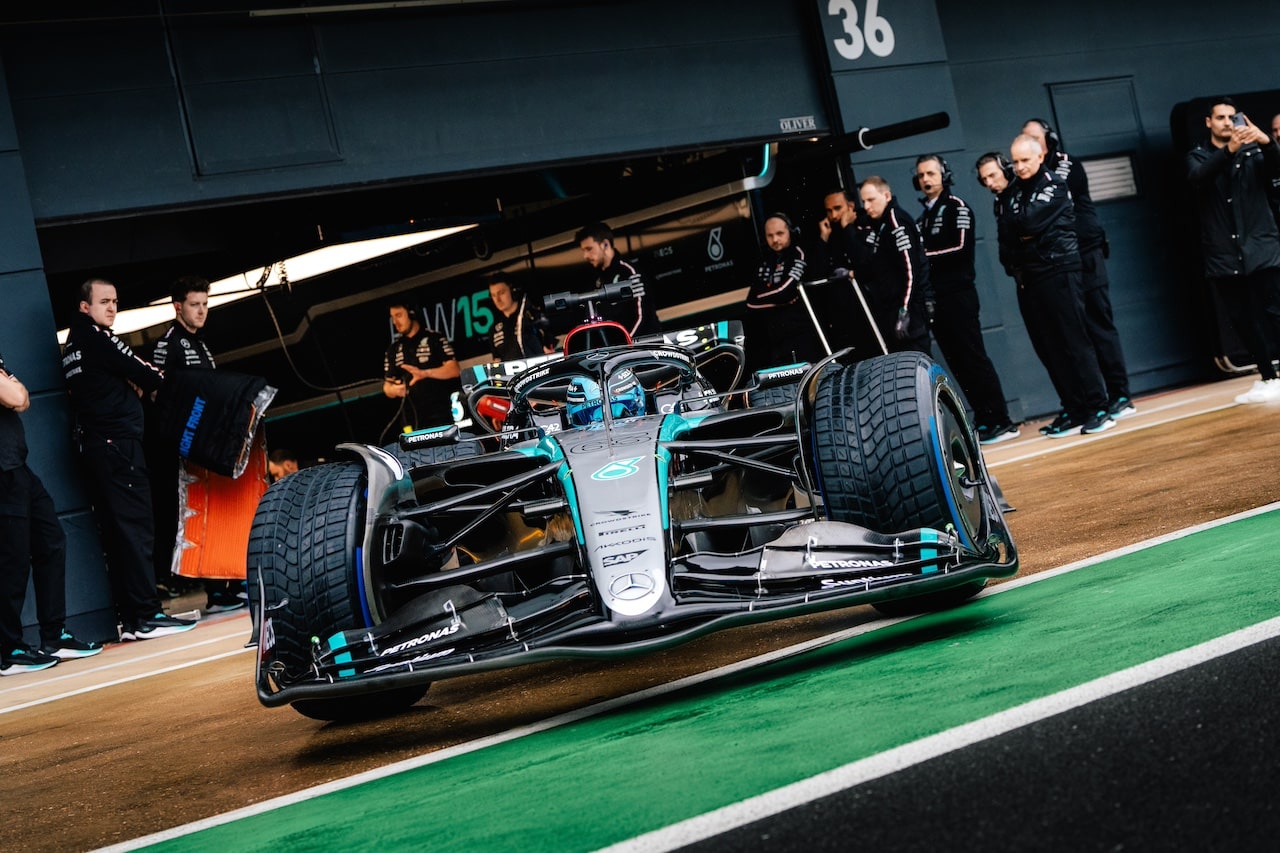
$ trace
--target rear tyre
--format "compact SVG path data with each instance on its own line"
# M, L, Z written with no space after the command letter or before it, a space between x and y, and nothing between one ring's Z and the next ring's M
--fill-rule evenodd
M337 632L372 624L361 604L359 561L364 522L366 479L362 464L346 462L307 468L272 485L260 502L252 527L247 556L251 606L257 615L260 577L274 637L273 655L289 675L297 678L312 667L311 637L323 640ZM352 698L300 700L293 705L299 712L314 719L347 721L385 716L406 709L424 696L427 687L414 686Z
M954 531L966 546L979 551L989 532L980 481L984 476L979 446L960 399L945 371L921 353L894 353L825 372L818 383L813 417L816 467L829 518L887 533L920 527ZM957 605L982 591L985 580L934 593L875 605L883 613L895 615L943 609Z

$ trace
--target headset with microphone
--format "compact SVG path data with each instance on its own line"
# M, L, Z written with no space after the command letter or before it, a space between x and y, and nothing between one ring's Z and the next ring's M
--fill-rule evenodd
M792 245L796 245L801 235L800 229L795 225L785 213L781 212L773 212L764 217L764 222L775 218L783 221L789 232Z
M990 151L980 156L975 163L975 170L980 171L982 164L988 161L994 161L1000 169L1006 180L1012 182L1016 176L1012 165L1006 157L997 151Z
M1049 122L1041 118L1030 118L1023 124L1034 122L1038 124L1042 127L1044 133L1046 146L1049 154L1056 153L1062 149L1062 142L1060 137Z
M916 166L911 176L911 182L914 189L918 192L922 192L918 172L918 165L933 160L938 162L943 186L949 188L953 185L954 177L953 173L944 157L938 154L931 153L917 156Z

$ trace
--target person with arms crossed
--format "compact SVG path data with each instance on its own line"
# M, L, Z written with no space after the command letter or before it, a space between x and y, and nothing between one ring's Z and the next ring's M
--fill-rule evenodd
M146 639L190 630L196 623L163 613L157 596L153 562L154 524L150 486L142 443L144 428L141 394L154 394L162 384L163 374L136 354L110 330L119 305L115 285L101 279L90 279L81 286L79 311L72 316L68 338L62 350L62 363L75 423L76 441L87 471L95 518L102 536L122 640Z
M30 408L30 397L24 385L6 369L4 359L0 355L0 676L44 670L65 659L93 656L103 651L101 644L78 640L65 628L66 604L65 580L66 540L51 499L37 475L27 466L27 447L21 413ZM35 648L24 642L21 615L29 577L32 581L40 630L40 648Z
M806 267L805 252L796 244L794 226L785 214L773 213L764 220L764 236L767 250L763 255L758 273L750 288L746 299L745 332L749 356L748 365L752 370L804 361L815 362L825 356L817 338L815 328L801 297L800 289Z

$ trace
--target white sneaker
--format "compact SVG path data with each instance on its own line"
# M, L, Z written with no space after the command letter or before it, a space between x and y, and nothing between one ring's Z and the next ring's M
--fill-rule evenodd
M1255 381L1249 391L1235 397L1235 402L1240 404L1261 403L1280 401L1280 378Z

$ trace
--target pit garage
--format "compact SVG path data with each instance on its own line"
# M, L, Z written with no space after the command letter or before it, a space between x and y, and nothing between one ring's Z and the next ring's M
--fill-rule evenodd
M667 328L733 315L759 258L759 216L786 209L810 238L826 192L872 174L885 174L913 213L909 174L917 153L941 151L956 170L956 188L979 212L979 275L985 334L1018 420L1044 415L1057 405L1027 342L1009 282L997 265L987 196L967 168L979 153L1004 147L1027 116L1049 116L1074 152L1113 182L1100 214L1111 238L1113 297L1136 392L1214 376L1219 333L1203 327L1194 264L1167 246L1184 223L1167 217L1180 193L1171 105L1215 91L1259 91L1279 60L1266 52L1243 78L1187 58L1187 21L1168 22L1167 4L1143 2L1118 10L1090 1L1076 21L1061 22L1061 49L1036 47L1037 22L1010 18L1000 2L955 10L933 0L798 2L549 2L542 0L251 3L234 0L123 0L109 5L56 1L0 12L0 185L6 194L0 274L8 308L0 325L0 350L36 401L24 418L34 468L50 488L69 539L69 622L87 636L111 637L114 623L96 534L70 442L69 415L55 347L86 277L101 276L119 285L123 309L156 308L122 335L133 345L155 340L167 323L169 283L187 273L223 283L205 335L221 367L265 377L280 389L266 422L268 441L317 460L339 442L386 440L396 406L380 395L380 357L390 338L387 300L406 298L450 336L463 363L486 360L491 322L482 276L501 271L534 296L575 286L587 273L571 237L586 221L607 220L650 278ZM1241 48L1275 37L1238 18L1195 25L1197 45ZM383 239L357 262L330 266L323 251ZM1002 20L1006 35L994 40L985 19Z

